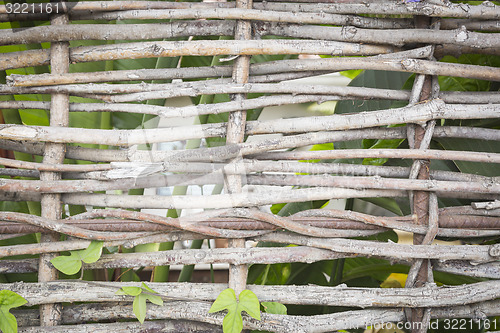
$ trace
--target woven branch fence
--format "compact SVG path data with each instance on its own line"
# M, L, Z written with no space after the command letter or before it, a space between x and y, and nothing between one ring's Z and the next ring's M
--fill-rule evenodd
M1 169L0 196L5 208L0 213L0 241L15 240L22 235L41 233L39 243L2 243L0 270L4 277L0 290L9 289L24 297L33 308L14 311L21 332L220 332L224 313L208 314L209 307L223 289L252 290L262 302L347 308L351 310L307 316L263 313L261 322L244 315L243 328L280 332L330 332L389 322L410 322L411 332L426 332L432 318L467 318L480 321L500 314L500 153L498 125L486 126L500 118L500 68L493 64L444 60L470 53L491 59L500 56L500 6L487 0L477 6L444 0L403 1L389 0L259 1L237 0L232 2L102 1L37 4L24 12L13 12L13 6L0 5L0 21L10 27L0 31L0 67L7 75L0 89L4 122L0 126ZM149 304L144 325L133 320L132 297L115 294L120 287L140 285L133 282L60 280L50 261L61 252L85 249L96 239L124 251L103 255L96 263L84 264L84 270L97 270L220 263L229 264L229 283L148 283L167 302L162 306ZM307 263L361 257L380 258L409 267L405 288L358 288L345 285L246 285L250 264ZM277 204L367 198L407 203L411 213L400 216L381 216L350 210L310 209L288 214L272 214L266 207ZM292 80L355 69L415 74L408 90L349 85L291 84ZM360 112L268 120L253 116L264 107L334 101L353 104L357 101L389 101L391 107ZM104 128L86 123L69 125L70 114L131 115L167 120L168 127ZM228 239L228 248L173 249L146 253L125 251L138 245L204 239ZM7 121L7 110L50 111L50 124ZM448 77L458 82L488 82L490 91L441 91L438 77ZM434 282L435 271L477 278L476 282L439 288ZM413 244L369 240L389 230L413 233ZM134 59L136 66L88 71L86 65ZM131 195L133 190L170 186L180 189L172 195ZM41 202L41 214L20 212L4 204L18 202ZM224 190L201 196L186 193L185 186L213 184ZM199 210L192 214L155 215L140 209ZM470 142L470 149L444 149L435 142ZM163 142L185 142L183 150L150 149ZM8 277L21 273L38 273L38 282L22 282ZM141 65L145 59L165 59L174 65L152 68ZM353 142L395 142L400 146L355 146ZM191 97L193 105L173 106L171 99ZM245 247L248 240L274 244L270 247ZM433 244L435 238L461 240L460 244ZM310 150L311 145L333 143L336 149ZM176 119L196 117L194 125L176 125ZM69 204L87 208L76 214L68 213ZM185 58L199 60L198 65L182 66ZM364 159L384 159L387 163L358 163ZM46 46L18 48L39 43Z

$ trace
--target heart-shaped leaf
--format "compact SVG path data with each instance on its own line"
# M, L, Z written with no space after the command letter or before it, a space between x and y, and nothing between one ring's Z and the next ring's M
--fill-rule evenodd
M235 292L231 287L221 292L210 308L209 313L212 313L227 310L228 312L224 318L223 323L223 333L240 333L243 327L241 312L244 311L254 318L260 321L260 304L256 295L251 290L245 290L240 293L239 298L239 302L236 298Z
M0 330L4 333L17 333L17 321L15 317L8 311L12 308L18 307L23 305L27 303L26 299L16 293L9 290L0 290Z
M53 266L58 270L67 275L72 275L78 273L82 266L82 261L78 251L71 251L69 256L59 256L50 260Z

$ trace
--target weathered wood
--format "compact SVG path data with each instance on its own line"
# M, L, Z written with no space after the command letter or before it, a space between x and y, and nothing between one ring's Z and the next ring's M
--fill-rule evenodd
M306 286L274 286L248 285L247 287L257 295L260 301L274 301L286 304L323 305L358 307L442 307L477 303L497 299L500 294L500 281L493 280L460 286L438 287L434 285L408 289L400 288L351 288L344 285L336 287ZM133 296L116 295L116 291L123 286L139 286L140 283L129 282L125 283L81 281L54 281L42 283L22 283L0 284L0 288L14 291L28 300L27 306L57 302L102 302L133 301ZM226 284L166 283L147 283L151 288L159 293L166 302L201 301L213 301L221 291L227 288Z

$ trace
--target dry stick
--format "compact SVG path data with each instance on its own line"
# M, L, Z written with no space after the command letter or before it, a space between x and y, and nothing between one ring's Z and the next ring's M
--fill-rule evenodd
M161 117L189 117L198 115L217 114L234 111L239 111L247 108L251 109L288 104L297 104L311 102L321 102L332 100L341 100L355 97L346 92L331 95L325 91L316 94L315 90L321 90L311 87L309 95L308 87L305 87L305 91L299 94L266 96L240 101L234 101L218 103L216 108L211 105L194 105L182 107L170 107L150 105L124 104L80 103L74 103L70 105L70 111L77 112L127 112L157 115ZM484 105L474 112L469 114L465 110L469 107L462 104L446 104L444 114L440 115L439 112L442 108L443 100L437 100L437 104L429 107L439 109L430 111L438 114L435 116L450 117L451 113L447 109L453 108L458 109L456 118L451 119L465 119L460 117L466 116L466 119L470 119L484 110L494 115L498 113L497 109L500 108L500 104L490 105ZM5 102L0 102L0 107L6 108L29 109L50 109L50 102L24 101L7 101ZM376 98L384 98L385 91L373 91L372 96ZM419 119L405 117L398 122L420 122ZM403 92L398 96L389 91L387 95L392 95L397 99L403 99ZM320 117L304 117L303 119L317 121ZM371 110L370 113L363 113L363 115L368 114L378 114ZM391 113L387 110L376 111L380 112ZM328 121L332 117L321 117ZM339 117L337 114L336 118L350 118L345 116ZM297 119L293 119L286 122L293 122ZM328 89L333 93L336 89ZM481 116L488 116L481 112ZM259 124L257 121L250 124ZM319 127L312 130L321 130ZM492 103L489 99L488 103Z
M255 3L253 7L257 9L296 12L300 11L326 13L365 14L425 15L436 16L493 19L499 18L498 7L490 3L484 3L480 6L475 6L452 4L446 7L432 4L394 3L389 4L384 1L376 4L373 0L369 7L364 4L351 4L347 3L337 4L323 4L317 3L313 4L279 3ZM234 8L235 3L188 3L184 2L180 3L165 3L150 1L115 1L111 3L104 1L97 1L93 2L81 2L73 4L67 9L72 19L78 17L79 13L88 14L86 13L138 10L179 9L203 9L226 8ZM32 15L9 14L10 20L17 19L24 19L38 16ZM1 19L7 18L6 12L6 7L2 6L0 8ZM362 17L352 21L350 25L356 24L365 17ZM411 20L403 20L409 28L412 24ZM460 20L458 24L463 25Z
M137 188L153 188L183 184L199 185L208 184L220 184L224 182L224 178L231 175L238 177L245 176L249 185L299 186L318 187L334 187L360 189L387 189L415 191L462 192L500 194L500 181L483 182L426 180L422 179L405 179L383 178L379 176L363 177L358 177L323 175L292 175L288 174L260 175L255 175L239 173L232 173L226 174L222 171L206 175L202 174L186 175L155 175L135 179L128 175L126 179L108 180L60 180L50 181L7 179L0 179L0 190L7 192L19 192L25 191L45 193L74 193L92 191L123 190Z
M25 244L6 247L0 247L0 258L28 254L37 254L52 253L66 251L85 249L91 244L91 240L73 240L71 241L62 241L50 244L46 243ZM189 240L202 239L206 239L205 235L194 234L190 232L171 232L167 234L161 233L133 239L127 240L107 241L102 245L106 247L113 246L122 246L126 248L131 248L138 245L143 244Z
M417 259L463 260L469 261L473 264L497 261L500 253L498 244L489 246L461 245L412 245L392 243L383 243L349 239L335 238L315 238L302 235L296 235L288 233L273 233L254 238L255 240L302 245L325 249L329 249L336 252L347 253L355 253L359 255L373 256L390 259L402 259L406 260Z
M395 189L413 191L464 192L469 191L473 193L489 193L500 194L500 183L467 182L445 181L418 179L389 179L376 176L372 177L357 177L321 175L272 175L260 176L248 175L249 184L262 185L277 185L284 186L288 185L305 186L319 186L349 188L368 189ZM26 189L35 190L35 185L42 186L40 182L27 180L23 183L33 184ZM55 191L64 191L66 187L62 187ZM16 182L18 185L22 182Z
M465 18L496 19L500 18L500 7L490 2L483 2L480 6L475 6L459 4L450 4L445 6L422 3L398 3L394 2L370 3L369 7L365 3L349 4L350 3L334 4L330 3L326 4L319 3L309 4L280 3L266 2L262 2L261 4L257 4L253 7L267 10L313 12L344 14L364 14L403 15L418 15L434 17L442 17Z
M218 114L246 109L253 109L271 106L297 104L315 102L323 102L329 100L339 100L344 98L335 96L311 95L276 95L272 96L265 96L241 101L234 101L218 103L216 108L211 104L203 104L180 107L171 107L151 105L123 104L82 103L74 103L70 105L70 111L75 112L124 112L148 114L156 115L163 118L178 117L189 117L201 115ZM11 108L24 109L46 109L50 108L50 103L46 102L25 101L13 102L0 102L0 107L7 106Z
M270 264L290 262L305 262L309 263L324 260L355 257L354 255L337 253L329 250L298 246L294 247L235 249L189 250L171 250L167 255L163 252L155 252L139 254L121 254L103 255L97 262L90 264L84 264L84 269L93 269L154 266L177 264L207 264L220 263L243 264ZM434 270L468 276L481 277L496 279L500 278L500 266L497 262L473 265L459 261L450 261L442 262L433 259ZM0 273L5 274L38 272L38 263L36 259L7 260L0 260ZM408 265L407 261L401 260L397 263Z
M167 3L152 1L115 1L111 2L105 1L86 1L84 2L80 2L68 4L62 4L58 11L65 13L87 12L118 11L138 9L148 10L161 9L183 9L206 8L233 8L235 4L229 3L211 3L207 2L199 3L181 2ZM47 3L37 4L35 9L44 13L46 13L49 6ZM0 6L0 14L6 14L8 9L4 6ZM33 8L29 6L29 11L33 12ZM8 15L16 16L15 12Z
M246 41L214 40L205 40L201 41L164 41L115 44L107 44L99 46L84 46L72 48L70 52L70 58L73 63L128 59L135 59L165 57L173 57L187 55L197 56L236 55L251 55L266 54L270 55L289 54L318 54L342 56L347 55L355 56L384 54L395 52L395 48L391 46L366 45L361 43L352 43L329 41L323 41L319 45L316 41L302 40L250 40ZM0 57L0 68L5 69L24 67L31 61L31 65L35 65L34 61L46 58L47 51L41 50L39 51L23 51L8 53Z
M38 26L27 29L22 28L4 32L0 37L0 45L19 44L26 44L38 42L54 42L84 40L139 40L164 39L191 36L191 35L202 36L229 36L234 34L234 29L235 23L230 21L200 21L190 21L141 24L122 24L118 25L110 24L93 24L71 25L67 27L51 26Z
M170 207L177 208L176 204L169 200L165 201L161 197L148 197L152 202L145 200L140 203L134 203L125 196L115 195L105 196L90 195L78 194L67 194L65 197L65 203L72 204L85 205L84 200L88 199L90 204L101 207L103 202L99 202L99 200L106 200L106 204L111 207L140 209L141 208L166 208L161 205L167 204ZM329 197L329 194L334 190L321 188L316 190L312 198L310 193L295 192L292 196L282 197L282 202L297 202L311 200L345 199L351 195L355 197L406 197L405 192L401 191L378 190L360 191L342 189ZM487 200L497 200L499 195L455 192L453 194L437 192L437 196L466 199ZM5 201L40 201L41 194L37 193L0 193L0 200ZM241 200L241 206L255 206L268 204L281 203L279 201L270 199L269 203L264 200L245 201L243 197L237 196L235 198L239 203ZM203 208L226 208L231 207L230 203L231 197L222 197L223 202L217 203L213 201L203 202ZM190 208L194 209L199 208L192 204L186 203L189 201L198 200L200 196L185 196L180 202L184 208ZM119 204L121 199L124 204ZM140 207L141 203L146 206ZM271 196L275 191L271 191Z
M464 46L474 48L486 48L497 49L500 45L500 41L492 34L487 34L467 31L465 27L453 31L449 31L421 29L377 29L379 30L358 28L352 26L332 27L309 25L300 25L269 22L262 23L258 22L256 25L259 32L264 35L274 35L297 38L307 38L319 40L323 40L348 41L352 43L358 42L363 43L393 45L401 47L407 44L417 43L434 44L448 44L458 46ZM466 38L460 38L461 33Z
M398 308L386 308L384 309L376 309L349 311L324 315L317 315L308 317L300 316L287 316L262 313L262 321L256 321L243 315L243 328L265 330L282 333L292 332L330 332L342 329L365 328L371 325L392 322L399 322L404 320L404 313ZM147 310L146 319L169 318L169 322L173 322L183 331L194 331L201 325L209 325L217 318L219 326L222 321L223 314L213 314L206 318L209 305L199 302L173 302L170 307L165 308L153 305ZM107 306L105 305L97 307L84 304L78 306L73 310L71 305L64 313L68 314L68 323L92 322L115 318L133 318L131 305L113 303ZM473 318L477 312L487 316L495 316L499 305L497 301L485 301L485 302L462 306L441 307L432 309L432 318ZM80 331L105 333L111 331L130 331L138 327L139 323L115 323L111 324L82 324L75 326L64 325L53 332L82 332ZM20 322L37 324L35 320L26 321L31 312L27 311L23 313L13 310ZM205 322L208 324L193 324L194 329L190 326L183 326L183 318ZM22 333L44 332L37 328L22 329ZM160 328L169 327L169 323L158 319L157 323ZM148 329L152 322L145 322L141 328ZM206 326L204 332L208 331L210 327ZM79 319L71 321L72 317Z
M247 111L245 108L240 110L230 113L228 117L226 137L226 144L235 144L242 143L245 139L245 135ZM230 264L228 286L233 289L238 296L246 288L246 284L248 271L248 266L244 264ZM250 56L239 56L234 63L232 77L234 83L244 84L248 83L250 64ZM252 29L250 21L242 20L238 20L235 31L234 40L244 43L249 43L252 38ZM226 192L230 194L242 192L243 181L241 175L231 174L225 175L224 187ZM228 239L228 247L236 250L245 248L245 239ZM252 0L236 0L236 9L251 9L253 4ZM242 103L246 98L246 94L236 94L231 96L231 100L236 103ZM234 165L238 165L242 163L242 155L238 155L228 163Z
M444 30L458 29L464 26L469 30L486 31L497 31L500 27L496 24L497 20L488 20L484 21L480 20L464 19L441 19L441 29Z
M292 11L285 11L265 10L241 8L191 8L193 9L147 10L133 10L117 12L104 12L87 15L83 14L73 16L74 19L99 20L147 19L174 19L211 19L234 20L283 22L305 24L356 25L371 28L385 27L386 28L401 28L398 20L382 18L361 17L354 15L344 15L307 12L300 10ZM481 19L490 19L487 15L481 17ZM403 20L403 25L407 25Z
M40 217L33 215L9 212L0 212L0 220L21 222L45 228L45 229L65 234L71 236L85 239L98 240L105 240L110 241L124 239L128 239L148 236L151 233L127 233L105 232L87 230L73 225L68 225L63 222L57 221L48 217Z
M398 139L405 138L404 127L396 128L374 128L303 134L287 136L278 139L262 140L241 144L234 147L219 147L200 149L195 152L183 150L174 152L157 151L117 150L105 150L85 148L72 146L68 147L66 156L70 158L100 162L116 161L120 162L129 161L137 161L142 164L146 161L169 161L169 163L179 161L220 161L230 158L242 150L244 155L261 153L276 149L293 148L300 146L329 142L365 139ZM454 137L485 140L500 140L500 131L491 129L456 127L438 127L435 132L436 137ZM43 151L43 144L26 142L19 143L8 140L0 140L0 146L4 149L19 151L31 154L41 155ZM88 169L78 165L57 165L58 171L89 171L93 168L102 168L106 171L107 165L89 165ZM18 167L33 169L46 170L54 170L52 166L46 166L41 163L28 166L24 165ZM108 175L98 174L97 178L109 178ZM2 160L2 163L12 163L12 160ZM15 163L14 167L19 166ZM130 168L130 165L124 167Z
M69 125L69 96L65 94L56 93L51 95L50 122L50 127L63 127ZM51 56L50 60L51 72L55 74L69 73L69 43L65 42L60 43L53 43L50 50ZM41 217L45 219L54 220L61 219L62 215L62 206L60 194L43 194L41 198ZM57 326L61 320L61 304L46 304L39 307L41 326ZM54 280L58 279L58 271L50 265L50 260L54 258L57 254L46 254L39 257L39 264L38 281L42 282ZM58 144L50 143L45 145L43 162L47 164L60 164L64 161L65 149L65 144ZM39 177L43 181L51 181L61 179L61 174L56 172L42 172ZM51 18L51 25L64 26L68 24L68 19L67 15L57 15ZM50 243L59 241L59 235L49 234L43 234L40 239L40 243Z
M347 211L330 209L322 209L320 210L309 210L292 215L292 218L317 217L330 218L341 218L350 221L356 221L364 223L367 225L373 225L381 227L405 231L418 234L424 234L427 232L427 228L420 226L414 224L414 216L402 218L396 217L392 218L386 217L372 216L365 214L351 211ZM458 231L457 229L453 231L441 229L437 232L442 236ZM459 223L459 221L455 220L451 223ZM463 233L463 234L472 232L469 230ZM452 227L452 225L447 225L447 227ZM497 219L494 223L498 223Z
M441 100L434 100L430 102L409 107L352 114L302 118L298 121L294 119L271 120L263 122L259 121L248 122L246 129L246 134L290 133L343 130L362 128L403 123L419 123L435 119L462 119L495 118L500 114L500 108L498 104L478 105L473 105L474 109L466 105L445 105ZM168 129L122 130L79 129L78 133L69 128L50 128L38 126L8 125L0 126L0 139L35 141L44 141L60 143L79 143L102 144L121 146L183 140L187 139L213 137L225 135L224 123L210 124L174 127Z
M230 165L222 163L215 163L193 162L189 163L167 162L162 163L161 170L168 172L201 173L218 173L222 171L226 174L237 174L241 175L256 172L276 172L291 173L324 174L389 177L400 178L407 178L411 169L404 167L382 166L370 165L362 165L342 163L308 163L289 161L265 161L251 160L245 159L242 167L234 167ZM493 183L499 181L500 177L489 177L473 174L436 170L431 170L431 178L437 180L442 180L468 182L472 182ZM111 162L111 166L117 170L125 172L128 169L136 169L150 165L149 163L131 162ZM92 172L90 173L82 174L80 178L91 179L113 179L109 173ZM67 175L78 179L79 174ZM122 177L123 173L118 176Z
M193 209L202 208L209 209L239 207L248 207L287 202L298 202L312 200L319 200L340 199L351 197L355 198L366 197L397 197L406 195L404 191L394 190L363 190L332 188L312 188L310 189L299 189L291 191L280 189L261 192L257 192L226 194L203 197L189 195L172 198L173 197L157 196L153 195L140 197L102 194L63 194L63 201L68 204L100 206L124 208L152 208L175 209Z
M55 86L39 87L12 87L5 85L0 85L0 94L44 94L58 92L62 92L74 95L93 95L97 98L108 102L117 103L155 99L161 99L185 96L191 97L211 93L219 94L234 93L277 93L299 95L331 95L331 98L346 97L361 99L378 99L409 100L409 91L346 86L302 85L287 83L279 83L275 84L263 83L232 84L225 79L215 79L210 81L163 84L101 84L97 85L93 84ZM500 96L495 92L441 92L438 97L446 103L455 104L465 104L500 103ZM119 106L113 104L81 103L70 103L70 111L78 111L93 112L98 110L125 111L129 108L126 103ZM0 101L0 108L28 108L45 109L49 107L49 103L33 101ZM152 110L163 110L155 108L150 105L143 105L140 110L151 110L151 114L161 114L161 112ZM106 94L118 94L111 96Z
M328 159L336 159L343 158L347 159L356 158L397 158L420 159L455 160L465 160L473 162L492 163L500 163L500 154L490 153L479 153L467 151L455 151L427 150L409 149L405 150L387 149L370 149L368 150L360 149L345 150L325 151L278 152L271 152L254 156L259 159L268 160L277 160L281 159L288 160L305 160Z
M359 288L339 287L335 288L319 286L296 286L276 285L272 286L258 285L249 285L248 288L256 294L260 301L274 301L287 304L314 305L329 305L353 307L382 307L386 308L407 306L414 307L439 307L470 304L494 300L500 296L500 281L494 280L458 286L448 286L444 288L440 288L434 285L411 289L397 288ZM103 302L132 301L131 297L127 295L116 295L116 291L124 286L140 286L139 282L98 282L76 280L39 283L0 284L0 288L14 291L28 300L27 307L56 301L75 302ZM222 290L226 288L227 284L195 283L158 283L150 282L149 286L167 300L191 300L195 301L208 300L214 300Z
M424 191L410 192L411 207L413 212L416 216L416 224L430 227L428 232L425 236L413 234L413 244L421 244L426 245L430 244L435 235L433 232L434 224L438 229L437 212L438 209L437 198L434 194L431 200L429 192ZM405 286L405 288L419 287L423 285L427 282L431 283L434 282L429 260L417 260L412 263ZM421 150L429 148L436 121L437 120L431 120L424 124L412 126L413 130L408 132L409 136L413 138L412 147ZM439 86L437 83L437 77L423 76L419 76L421 83L417 88L413 90L415 100L422 102L432 98L436 96L439 90ZM429 309L413 309L405 308L406 320L412 323L418 323L423 326L419 328L412 327L411 333L426 333L430 318ZM410 178L429 179L429 174L430 160L414 160L410 174ZM433 32L440 29L440 24L439 19L433 22L429 17L421 16L415 16L415 25L419 28L429 28L433 25ZM430 214L431 210L434 214L435 221L431 221ZM433 82L437 87L437 91L433 92ZM428 59L435 60L432 54ZM431 203L435 203L435 207L431 207ZM461 33L459 29L457 36Z
M65 306L62 312L63 319L62 322L63 325L52 328L51 332L77 333L86 332L100 333L119 332L128 332L151 331L160 330L164 332L220 332L219 326L212 324L196 321L192 318L159 320L141 322L121 322L88 324L88 322L97 322L102 320L106 317L112 320L116 320L125 318L134 319L131 304L122 304L110 308L93 304L95 305L91 305L77 306L77 309ZM47 332L45 327L39 327L39 322L30 310L29 312L15 315L21 315L26 314L26 317L20 317L18 333L39 333ZM161 317L167 317L162 311L163 308L157 308L154 314L149 308L145 319L157 319ZM100 318L96 320L76 320L83 317ZM197 304L190 303L187 307L192 306L196 308ZM169 313L176 313L176 309L170 309ZM114 314L109 313L114 310Z
M153 331L158 330L165 332L221 332L217 325L195 321L196 317L183 319L176 319L145 321L144 323L136 322L121 322L88 324L88 322L95 322L95 320L85 321L81 322L73 319L81 316L79 310L76 316L65 308L61 311L63 316L70 316L63 319L63 325L51 329L51 332L77 333L86 332L101 333L116 332L120 331L125 332ZM111 311L118 310L115 314L115 316L107 311L103 312L99 309L96 309L96 305L90 306L85 306L90 309L83 311L96 313L100 313L94 317L98 318L107 316L110 320L126 318L131 319L137 319L133 315L131 304L128 308L124 303L116 308L110 309ZM29 333L46 332L46 328L38 326L36 319L32 318L31 322L33 327L19 327L18 333ZM162 311L162 308L157 309L158 314L146 314L146 319L155 319L166 316L159 315ZM121 306L125 307L121 311L117 309ZM188 306L196 306L196 304L188 304ZM77 322L77 325L67 325ZM175 309L170 310L175 313ZM220 322L223 322L221 317Z
M160 328L170 329L170 324L174 323L174 328L170 330L193 331L202 330L208 332L211 324L216 317L220 326L223 314L213 314L206 318L209 304L198 302L173 302L166 307L150 305L146 318L150 319L169 318L168 321L158 320L154 322L136 323L88 324L80 324L89 322L97 322L109 319L116 319L133 318L131 303L114 302L110 304L95 305L83 304L75 306L69 305L63 309L64 324L79 324L75 326L65 325L58 328L53 332L88 332L131 331L137 329L149 329L153 323L157 323ZM262 313L262 321L255 321L243 315L244 328L254 328L270 330L281 333L294 332L309 332L313 329L317 332L356 328L365 328L371 325L393 322L399 322L405 319L402 309L390 308L376 309L348 311L324 315L317 315L308 317L300 316L287 316ZM480 313L486 316L493 316L498 313L499 301L494 300L473 304L432 308L432 318L475 318L476 314ZM21 326L38 325L37 319L32 314L31 310L12 310ZM45 332L38 328L32 327L19 330L25 333ZM183 318L191 320L185 323ZM159 329L156 325L150 329ZM210 323L193 322L193 320Z
M361 44L346 42L324 41L320 43L316 41L301 40L204 40L202 41L163 41L130 43L96 46L85 46L73 48L71 54L72 61L81 62L122 59L135 59L155 57L171 57L187 55L196 56L237 55L246 55L267 54L271 55L282 54L314 54L341 55L374 55L395 52L394 48L390 46L382 46ZM496 45L492 41L488 44Z
M480 277L485 277L495 279L499 279L500 275L500 264L497 262L486 264L477 265L477 267L473 267L470 265L461 261L446 261L432 260L432 269L440 271L445 271L449 273L461 275L462 274L469 276Z
M408 72L431 75L445 75L496 81L500 81L500 69L494 67L449 63L435 63L427 60L405 59L393 59L381 57L370 57L369 61L364 58L339 58L284 60L250 65L250 75L261 75L281 73L313 71L340 71L352 69L366 69ZM230 76L231 72L230 67L217 66L213 67L181 68L173 69L140 70L88 73L74 73L58 75L49 74L31 75L11 75L7 77L8 84L14 86L46 86L64 84L99 82L126 81L151 80L157 79L194 78L205 77L205 78ZM39 65L45 64L36 60L37 54L21 53L27 57L19 59L19 64L5 63L0 65L11 68ZM8 58L12 61L12 52Z
M361 233L355 234L350 230L343 233L342 228L352 228L360 230L374 230L371 228L350 226L349 221L356 221L385 228L396 229L414 233L425 234L428 229L411 224L411 218L397 218L377 217L349 211L325 210L311 210L285 218L253 210L226 210L194 215L180 219L161 218L155 215L112 209L114 210L98 210L73 216L70 220L78 220L92 218L110 218L129 219L158 224L205 234L212 236L229 237L231 231L217 232L219 228L237 230L272 230L278 227L299 233L321 237L348 237L361 236ZM72 227L70 222L66 227L67 221L53 221L20 213L7 212L0 214L0 219L20 223L26 223L54 231L61 232L82 238L105 240L113 240L123 238L144 237L139 234L128 234L121 237L111 233L99 233L95 234L79 227ZM314 221L308 222L309 226L302 225L300 219L306 217L342 219L345 221L340 230L328 230L328 224L315 226ZM487 232L466 230L441 230L437 233L441 236L456 236L460 234L465 237L471 237L497 233L488 231ZM223 225L219 227L217 223L210 223L212 216L221 216L225 218L240 217L239 224ZM463 223L461 217L447 215L443 220L455 219L450 223L445 224L448 229L458 223L461 229L471 224L466 219ZM486 217L478 228L498 228L498 219ZM102 225L106 226L110 221L98 221L96 226ZM247 233L233 234L238 237L252 235ZM22 229L15 232L27 232ZM92 231L100 228L92 227ZM269 225L260 223L266 221ZM208 221L208 225L201 222Z
M134 267L159 266L179 264L184 265L227 263L232 265L265 264L269 264L291 262L314 262L322 260L331 260L346 256L326 250L304 247L296 247L291 250L284 248L253 248L247 249L239 247L234 248L219 248L208 250L170 250L166 256L164 252L156 252L137 254L129 254L103 255L97 263L84 265L84 269L118 268L123 267Z
M234 34L234 22L228 21L183 21L158 24L124 24L119 26L95 24L77 25L70 26L65 29L55 26L41 26L30 28L29 31L24 29L13 29L4 33L0 38L0 45L17 44L25 44L37 42L54 42L78 40L143 40L173 38L193 35L200 36L228 36ZM256 22L253 27L261 35L274 35L297 38L340 41L355 43L383 44L401 46L413 43L438 44L448 44L458 46L467 46L478 50L486 48L493 50L498 49L499 41L492 35L461 30L461 26L457 26L456 31L437 31L431 32L425 29L390 29L378 30L358 28L352 26L336 27L291 24L272 22ZM457 38L457 34L466 34L467 38Z
M291 216L288 223L308 224L312 226L323 228L341 230L349 229L349 236L353 230L360 230L383 231L388 228L423 234L427 232L426 228L411 224L412 217L378 217L343 211L325 210L309 211ZM137 232L142 231L171 231L177 228L167 223L154 223L148 218L137 218L135 215L132 219L122 215L124 211L120 211L119 215L102 215L102 209L83 216L77 215L60 222L90 230L103 231ZM441 228L438 232L440 236L451 237L459 234L463 237L472 237L476 235L497 234L495 230L499 228L500 217L483 213L485 212L465 213L461 211L451 210L446 209L440 211L440 224ZM205 219L196 219L190 222L215 228L238 230L273 230L277 228L272 220L268 222L261 221L255 217L250 221L246 218L228 216ZM24 216L16 220L14 213L10 213L12 222L0 222L1 234L47 232L46 228L23 224ZM101 221L100 217L108 217ZM479 229L474 231L463 229ZM461 210L465 207L457 207ZM347 234L341 237L349 237ZM116 210L111 210L116 214Z
M112 169L110 165L97 164L79 165L58 164L50 163L41 163L25 161L9 159L4 157L0 158L0 163L5 166L14 168L18 168L35 170L51 172L82 172L101 171L108 170Z
M92 80L88 81L90 77L84 73L77 74L77 80L73 83L119 81L148 80L160 79L191 78L220 78L209 81L212 83L228 83L232 80L219 77L231 76L231 69L227 66L218 66L214 67L197 67L155 70L148 69L99 72L93 73ZM324 71L298 71L292 72L280 71L276 73L264 73L264 75L254 75L249 78L249 82L257 83L262 82L278 82L306 77L316 76L329 73ZM388 58L392 59L423 58L428 57L431 48L426 47L377 56L377 59ZM136 84L134 88L136 92L145 91L153 84ZM111 91L116 91L117 87L119 92L125 91L121 88L127 85L117 86L108 85L104 86ZM27 62L39 55L35 54L29 54L25 52L21 54L25 56ZM54 92L50 87L55 83L46 83L44 87L33 88L36 89L48 89ZM4 85L0 85L0 91L6 91L10 88ZM253 68L258 68L258 63L250 67ZM20 58L18 53L16 58ZM46 55L48 60L48 52Z
M60 164L52 165L31 162L16 163L20 161L8 159L0 159L3 165L34 170L53 171L90 172L85 174L65 175L71 178L106 179L115 179L142 176L163 171L197 173L219 172L223 167L225 173L234 174L243 174L251 172L273 171L278 172L325 173L333 173L363 175L371 175L389 177L407 177L410 170L402 167L348 165L335 163L317 163L313 164L282 161L277 162L251 160L246 162L243 168L236 168L230 165L222 164L203 164L191 162L187 165L176 161L191 161L190 155L181 152L180 154L154 154L155 160L164 160L163 164L138 162L112 162L112 164L98 164L76 165ZM490 155L486 153L462 152L457 153L444 151L404 151L388 150L344 150L333 153L316 153L312 152L294 153L273 152L259 155L263 159L324 159L349 157L350 158L364 158L369 155L379 157L410 158L414 156L437 159L452 159L489 162L495 163L495 155ZM339 132L304 134L286 138L295 140L275 140L272 145L265 145L266 141L260 141L242 144L238 150L243 151L244 155L263 151L296 146L296 141L306 145L345 139L349 140L361 138L402 138L404 128L391 128L393 129L361 130L354 130L347 132ZM445 171L433 170L432 175L434 179L491 183L496 182L498 178L493 178ZM463 135L461 128L455 128L460 132L453 136L452 128L444 128L444 132L451 132L451 137L479 138L487 140L493 139L500 134L495 130L472 128ZM146 154L136 154L130 160L145 161ZM196 160L210 160L209 150L205 156L201 153ZM220 160L224 160L233 154L222 155ZM79 153L71 156L75 158L83 158ZM106 172L94 172L94 170L111 170ZM5 148L13 148L13 145L6 145ZM449 137L439 135L439 129L436 137ZM386 133L391 135L380 135Z
M75 181L72 186L66 182L53 184L62 189L75 191L95 189L114 189L126 186L141 188L141 186L161 186L175 182L189 182L198 183L202 181L219 182L221 170L229 174L245 174L251 172L274 171L278 172L325 173L333 173L398 177L405 177L409 173L408 169L397 167L357 166L341 164L310 164L291 162L254 161L248 162L241 168L235 168L230 165L192 164L187 167L183 164L169 162L161 165L153 163L121 163L110 165L85 165L84 169L74 165L48 165L40 163L23 167L31 169L65 171L71 166L70 171L82 171L96 169L102 166L104 170L113 169L107 172L92 172L81 176L90 179L113 179L134 178L121 185L111 182L107 184L98 182L84 181ZM366 152L362 150L343 150L329 156L308 153L308 154L269 153L260 157L265 159L282 158L302 159L335 158L364 158L368 156L375 156L379 158L393 157L398 158L409 158L421 156L437 159L458 159L474 161L495 162L495 155L490 155L483 153L460 152L458 158L449 152L437 151L407 151L402 152L393 150L370 150ZM498 179L486 177L449 172L437 171L432 171L432 176L436 179L477 183L477 187L481 191L482 186L487 188L491 184L495 184ZM213 176L203 175L193 177L171 176L148 177L134 180L137 176L144 176L162 171L198 173L196 172L214 172ZM41 183L26 181L5 181L1 184L7 188L11 187L13 189L32 184L40 186L39 191L52 191ZM259 178L252 177L253 184L268 183L269 179L276 184L283 183L278 179L274 179L272 175ZM423 186L427 188L436 188L437 183L432 182ZM161 156L167 160L173 160L175 156ZM291 177L297 182L301 182L300 177ZM323 178L308 177L320 182ZM72 178L80 177L77 173L75 176L67 175ZM442 183L449 190L449 184ZM335 179L324 177L326 181ZM177 155L177 160L184 160ZM451 188L457 189L451 184ZM7 159L6 163L12 161Z

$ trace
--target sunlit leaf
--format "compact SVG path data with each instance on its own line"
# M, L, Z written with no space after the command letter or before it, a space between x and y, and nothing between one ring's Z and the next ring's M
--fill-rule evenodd
M9 312L10 309L21 306L27 303L26 299L16 293L9 290L0 290L0 330L5 333L17 333L17 321L14 315Z
M52 259L50 261L55 268L63 273L67 275L71 275L75 274L79 272L82 266L82 261L78 251L71 251L69 256L59 256Z
M222 291L216 299L209 310L209 313L212 313L227 310L227 313L223 320L223 329L224 333L240 333L243 328L242 317L241 312L243 311L247 312L250 316L260 321L260 304L256 295L251 290L243 290L239 296L239 302L236 298L236 294L232 288L229 288Z
M136 317L142 325L144 322L146 315L146 299L147 299L145 294L140 294L134 298L133 305L133 311Z
M81 260L86 263L93 263L97 261L101 256L102 254L103 242L99 241L92 241L88 248L79 253L80 257L81 255Z
M275 314L287 315L287 310L286 306L280 303L276 302L262 302L261 304L264 309L264 310L266 313Z

